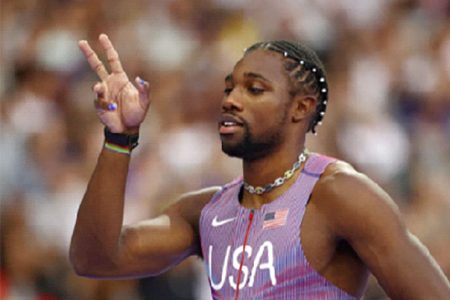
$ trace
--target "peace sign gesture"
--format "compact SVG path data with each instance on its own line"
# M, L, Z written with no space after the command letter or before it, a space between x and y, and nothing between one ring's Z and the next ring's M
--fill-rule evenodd
M117 52L106 34L100 34L99 39L100 43L105 52L111 71L109 74L107 70L96 54L85 40L79 41L79 46L91 67L99 77L101 81L96 83L93 88L97 96L94 102L96 108L96 112L100 120L111 132L118 133L135 133L144 119L150 105L149 94L149 83L137 77L135 78L136 86L132 84L123 69Z

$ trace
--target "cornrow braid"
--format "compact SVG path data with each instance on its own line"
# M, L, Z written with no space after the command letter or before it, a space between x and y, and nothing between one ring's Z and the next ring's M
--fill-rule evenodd
M281 53L286 60L284 66L290 77L293 84L293 88L290 92L293 97L300 92L306 95L313 95L317 97L316 110L307 130L316 135L316 126L321 124L326 111L328 100L328 86L326 78L325 68L317 55L313 50L302 44L295 42L280 40L277 41L260 42L253 45L244 51L246 54L257 49L263 49Z

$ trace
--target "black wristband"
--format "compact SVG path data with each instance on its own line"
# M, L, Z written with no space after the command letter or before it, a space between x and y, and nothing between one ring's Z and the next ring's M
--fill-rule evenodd
M105 142L107 143L116 145L124 148L128 148L130 151L139 145L138 144L139 134L133 134L131 135L119 133L112 133L106 126L104 129Z

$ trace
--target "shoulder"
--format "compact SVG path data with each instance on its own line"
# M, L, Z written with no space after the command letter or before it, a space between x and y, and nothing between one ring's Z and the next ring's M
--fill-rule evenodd
M361 190L370 190L378 187L379 186L366 175L354 169L354 167L348 163L343 161L337 160L327 166L317 183L317 189L328 194L333 194L337 196L343 193L354 192Z
M333 204L333 199L337 199L341 201L353 203L356 205L362 201L369 200L374 196L379 199L389 197L384 190L365 174L357 171L349 163L342 161L337 161L327 166L317 183L314 192L328 199ZM353 198L357 196L357 200Z
M312 197L314 204L326 217L331 226L336 232L336 234L346 237L355 233L360 229L367 229L367 225L371 225L371 230L377 230L379 226L388 225L398 227L402 227L400 219L399 209L395 203L383 189L366 175L357 171L348 163L341 161L337 161L328 166L318 181L313 191Z
M180 198L180 200L185 201L203 201L210 200L213 195L223 189L222 188L221 186L213 186L193 191L183 194Z
M182 195L173 203L165 210L165 213L171 216L178 216L183 218L187 221L192 224L197 224L201 211L206 204L210 201L217 192L221 191L222 187L218 186L214 186L186 193Z
M166 209L171 212L176 213L176 212L181 213L186 210L190 210L198 208L202 209L205 204L209 202L216 193L222 190L222 187L218 186L210 187L194 191L189 192L182 195Z

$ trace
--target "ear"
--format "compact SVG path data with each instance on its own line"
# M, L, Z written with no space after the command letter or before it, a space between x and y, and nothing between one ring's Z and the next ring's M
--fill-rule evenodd
M296 123L305 120L309 120L311 116L315 113L316 109L317 100L315 96L296 95L293 100L292 105L292 111L291 118L292 122Z

